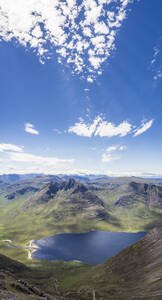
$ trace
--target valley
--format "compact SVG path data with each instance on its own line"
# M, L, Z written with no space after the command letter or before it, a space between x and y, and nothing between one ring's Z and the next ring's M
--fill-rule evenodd
M133 177L127 178L75 178L75 176L67 178L53 176L38 176L16 181L1 181L0 202L0 297L4 299L11 297L15 299L68 299L91 300L94 294L97 300L123 300L136 299L149 300L153 299L160 300L162 296L161 282L162 278L161 268L162 258L161 254L162 244L162 182L154 180ZM28 242L63 233L68 234L96 232L134 232L144 231L149 233L136 243L120 251L120 253L106 260L101 264L91 264L72 261L67 263L60 260L51 261L35 259L29 259L26 250L30 251L33 245ZM15 247L6 247L6 243L12 242ZM108 251L105 258L109 256Z
M138 178L109 178L105 177L93 178L83 177L77 178L53 176L36 176L31 178L23 179L17 181L1 180L0 201L0 240L9 239L13 241L15 246L27 246L30 240L39 239L61 233L79 233L88 232L92 230L121 231L131 232L146 231L159 225L162 223L162 185L160 181ZM15 253L14 249L7 249L0 245L1 253L8 254L11 258L15 258ZM20 253L20 261L25 261L24 254Z

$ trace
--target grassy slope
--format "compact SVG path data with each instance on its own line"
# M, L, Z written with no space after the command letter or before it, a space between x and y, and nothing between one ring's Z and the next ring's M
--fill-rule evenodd
M137 200L136 203L126 208L124 207L115 207L114 204L121 196L128 194L128 188L127 184L128 178L119 180L125 181L124 184L118 186L119 182L113 182L109 185L105 182L97 182L90 185L99 189L95 191L99 198L103 200L108 217L104 222L95 218L90 218L86 209L82 210L78 207L69 201L68 193L58 193L58 195L47 203L38 205L33 207L26 208L25 203L32 195L31 191L25 194L17 197L13 200L6 200L4 192L0 194L0 239L9 239L13 240L14 244L23 246L28 244L29 240L37 239L63 232L85 232L93 229L113 231L138 231L147 230L162 223L162 212L159 208L149 209L140 196ZM2 244L0 244L0 252L18 260L26 262L27 257L27 253L23 250L7 248Z
M161 240L162 233L162 229L154 229L143 239L137 243L123 250L116 256L111 258L102 265L88 266L81 266L75 271L71 269L71 272L69 269L68 276L65 272L61 282L61 287L65 294L70 290L72 294L68 294L69 299L92 299L92 291L95 290L97 299L112 300L120 299L121 300L133 299L137 300L142 299L149 300L154 299L158 300L162 299L162 271L161 267L162 263L162 238Z
M104 264L98 265L93 265L74 263L65 263L60 261L52 262L37 262L37 267L36 265L29 268L0 256L0 268L2 273L6 272L6 268L10 273L5 273L7 276L7 290L12 291L13 286L12 283L14 280L14 293L19 292L19 285L21 284L23 289L24 284L17 279L25 280L28 284L28 286L34 286L50 294L55 295L57 299L82 300L92 300L92 294L94 289L97 300L140 300L161 300L162 298L162 241L162 228L152 230L143 240L123 250L116 256L108 260ZM1 277L0 279L0 285L2 282ZM21 299L27 299L22 297Z

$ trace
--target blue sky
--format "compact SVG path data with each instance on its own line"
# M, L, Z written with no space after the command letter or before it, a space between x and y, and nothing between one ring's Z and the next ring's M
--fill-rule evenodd
M162 4L161 0L146 0L135 1L123 0L83 0L77 1L73 0L57 1L31 0L27 1L17 0L0 0L0 97L1 101L0 118L0 173L48 173L52 174L61 173L94 173L112 175L162 176L162 141L161 137L162 127L161 117L162 113L162 23L161 18Z

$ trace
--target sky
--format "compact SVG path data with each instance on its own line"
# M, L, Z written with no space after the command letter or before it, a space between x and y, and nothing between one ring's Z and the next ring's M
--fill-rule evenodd
M105 0L13 0L0 0L0 174L8 173L83 174L105 174L111 176L137 176L158 177L162 176L162 98L162 21L161 17L162 7L162 0Z

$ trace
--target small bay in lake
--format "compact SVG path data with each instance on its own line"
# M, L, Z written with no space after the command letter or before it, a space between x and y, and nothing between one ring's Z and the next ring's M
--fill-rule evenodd
M49 237L34 241L34 243L38 248L33 252L32 257L34 259L57 260L62 260L67 262L75 260L84 262L89 263L103 263L107 259L119 253L122 249L131 245L135 243L145 236L147 234L144 232L133 233L119 232L93 231L87 233L73 234L59 234Z

